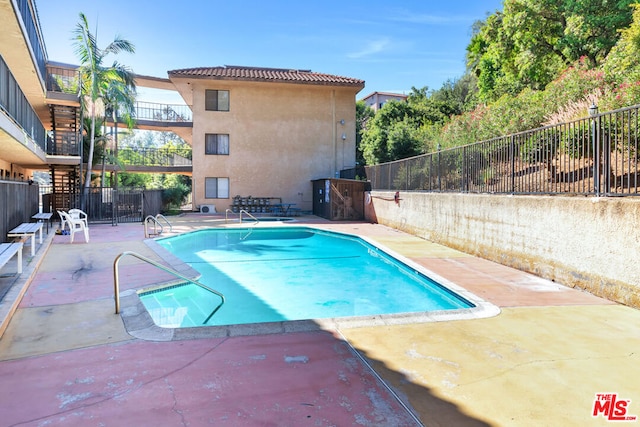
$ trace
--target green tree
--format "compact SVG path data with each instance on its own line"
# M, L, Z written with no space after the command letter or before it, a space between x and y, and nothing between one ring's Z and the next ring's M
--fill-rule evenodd
M392 159L400 159L414 156L422 153L423 144L418 132L414 126L407 121L402 121L394 123L388 133L388 156Z
M411 120L414 115L411 107L407 102L391 101L384 104L382 108L376 112L375 116L368 122L367 127L363 135L361 146L364 158L367 164L373 164L396 160L391 154L389 146L389 132L394 124L400 122L407 120Z
M365 159L363 154L362 139L364 133L370 120L374 117L375 111L364 103L364 101L357 101L356 104L356 164L361 166L365 164Z
M110 82L116 81L126 85L133 85L133 74L125 67L115 62L110 66L103 65L105 58L110 54L117 54L124 51L132 53L136 50L129 41L116 37L113 42L101 50L97 44L97 36L91 33L86 16L80 12L80 19L74 31L74 42L75 52L80 62L80 73L83 107L85 112L89 117L91 121L89 137L89 150L87 158L87 172L84 185L84 194L87 195L90 184L95 146L96 119L100 114L100 109L104 107L104 97Z
M127 71L125 78L107 81L104 94L105 112L105 125L107 121L108 116L114 124L113 128L114 142L114 150L112 162L116 163L118 156L118 125L120 118L130 131L135 126L135 111L136 91L135 84L132 79L132 73ZM104 186L105 172L105 157L103 154L102 186ZM117 189L117 170L115 170L116 177L114 184Z
M637 0L604 1L600 0L504 0L504 12L497 12L489 16L484 23L475 26L476 30L467 48L467 66L477 75L480 98L484 101L492 101L505 94L515 95L525 88L541 90L563 70L581 58L587 58L592 67L600 65L619 38L619 30L628 26L631 22L632 12L630 5Z
M616 81L624 81L630 77L637 81L640 74L640 3L633 6L633 20L629 27L621 30L621 37L618 43L611 50L604 64L604 70L609 80Z

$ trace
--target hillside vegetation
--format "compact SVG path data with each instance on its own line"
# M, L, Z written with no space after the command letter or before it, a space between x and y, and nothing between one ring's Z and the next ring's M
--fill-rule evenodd
M375 114L361 103L357 106L358 124L358 154L360 163L371 165L467 144L542 126L587 117L589 105L595 105L603 112L640 103L640 4L631 0L607 1L593 0L505 0L503 9L476 23L467 50L467 72L460 78L448 81L438 90L412 88L406 102L389 102Z

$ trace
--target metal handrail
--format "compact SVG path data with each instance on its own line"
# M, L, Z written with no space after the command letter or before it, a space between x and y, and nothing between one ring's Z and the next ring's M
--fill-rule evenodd
M255 222L256 224L259 223L259 220L244 209L241 209L239 213L239 222L242 223L242 214L244 213L248 216L252 218Z
M144 223L145 231L144 229L145 234L145 238L148 238L152 235L148 231L148 224L149 220L153 221L154 226L154 230L153 235L159 235L163 233L164 228L158 220L162 219L166 222L169 227L169 231L173 233L172 225L165 216L161 214L157 214L156 216L148 215L145 219ZM157 229L158 225L160 227L160 231L158 233Z
M228 223L228 214L231 213L235 213L230 209L226 209L225 212L225 224Z
M115 310L115 315L120 313L119 282L119 277L118 268L120 259L128 255L137 258L181 279L201 287L206 290L211 292L221 298L221 302L214 309L204 321L203 325L207 323L212 316L220 309L225 302L225 298L223 294L199 282L189 278L165 266L139 254L131 251L125 251L117 256L114 262L114 288Z
M148 226L148 222L151 220L153 223L154 227L153 231L153 235L159 235L161 234L163 230L163 226L157 220L154 216L150 215L149 215L145 218L144 223L144 232L145 238L148 238L152 235L149 233ZM159 226L160 226L160 230L158 233L157 228Z
M242 214L244 213L255 221L255 224L259 223L259 219L258 219L245 210L243 209L239 211L239 222L242 223ZM225 223L228 223L228 215L229 213L236 214L230 209L226 209L225 212Z
M165 216L161 214L157 214L155 217L156 222L160 223L159 222L158 220L160 219L164 220L169 227L169 231L172 232L173 232L172 225L169 221Z

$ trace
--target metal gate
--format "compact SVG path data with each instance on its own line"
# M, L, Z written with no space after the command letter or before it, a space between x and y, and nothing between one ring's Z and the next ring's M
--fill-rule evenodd
M56 211L61 210L66 211L72 208L82 209L87 213L89 222L102 223L110 223L114 225L121 223L142 222L147 215L155 215L161 212L163 208L162 189L146 190L142 188L110 188L90 187L86 200L82 204L82 195L77 193L71 194L65 194L64 200L53 193L42 195L42 207L44 212L53 212L57 216Z
M84 205L84 209L88 216L90 222L116 224L121 223L142 222L143 218L143 189L139 188L122 188L116 189L108 187L91 187L84 204L81 202L80 197L72 204L79 208Z

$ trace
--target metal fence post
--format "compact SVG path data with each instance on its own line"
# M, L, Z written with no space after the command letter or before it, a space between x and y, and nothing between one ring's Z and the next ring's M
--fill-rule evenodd
M441 145L442 144L438 143L437 148L438 159L437 166L437 187L438 191L441 191Z
M603 195L609 195L611 191L611 134L613 131L610 126L607 132L602 132L602 117L597 117L597 130L600 141L601 139L602 153L602 184L603 188L602 191ZM608 118L608 122L611 126L611 115ZM612 116L616 122L616 128L617 126L617 120L616 116Z
M597 128L597 121L598 107L593 103L589 108L589 115L591 118L591 127L593 158L593 168L594 188L594 192L596 196L600 196L600 148L598 143Z
M511 135L510 140L510 152L511 170L511 174L510 193L513 194L515 193L515 135Z
M462 153L461 166L462 170L461 171L461 184L460 182L461 188L461 192L466 192L468 191L467 178L468 180L467 174L468 176L467 163L467 146L463 146Z
M406 168L405 191L410 190L410 173L411 165L410 161L407 161L405 162L407 166Z

